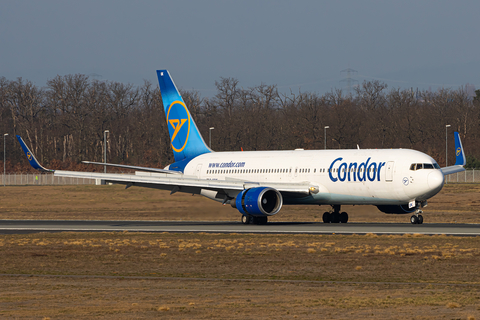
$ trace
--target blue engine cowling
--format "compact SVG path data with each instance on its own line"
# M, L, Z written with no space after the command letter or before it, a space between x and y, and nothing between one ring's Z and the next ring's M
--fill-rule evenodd
M241 192L230 202L232 207L236 208L241 213L244 215L263 216L268 216L273 215L279 212L283 204L283 198L278 190L268 187L259 187L255 188L246 189Z
M414 212L416 209L415 207L411 208L408 207L408 203L407 205L377 205L377 208L382 212L389 214L405 214Z

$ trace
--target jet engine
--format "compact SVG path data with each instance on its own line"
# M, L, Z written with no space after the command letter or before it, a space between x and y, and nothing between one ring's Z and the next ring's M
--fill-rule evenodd
M389 214L405 214L414 212L416 209L415 207L411 208L408 207L408 203L407 205L378 205L377 208L382 212Z
M273 215L279 212L283 203L283 199L281 193L275 189L268 187L257 187L255 188L246 189L239 193L235 198L230 201L231 206L235 208L244 215L261 216L268 216Z

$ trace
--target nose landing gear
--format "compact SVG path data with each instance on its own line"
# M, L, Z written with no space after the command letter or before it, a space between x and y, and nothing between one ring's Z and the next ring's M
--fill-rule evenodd
M423 216L420 214L424 212L421 209L422 204L417 204L417 207L415 213L410 218L410 222L413 224L423 224Z

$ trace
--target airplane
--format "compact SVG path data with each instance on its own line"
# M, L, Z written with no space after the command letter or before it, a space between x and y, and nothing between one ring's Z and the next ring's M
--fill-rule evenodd
M16 136L32 167L43 172L51 172L55 176L100 179L108 183L125 185L127 189L132 186L152 188L200 195L237 209L243 224L266 224L269 216L277 214L284 205L330 205L331 210L323 212L323 223L348 223L348 213L341 211L341 205L373 205L386 214L411 214L410 223L423 224L422 208L427 205L427 200L437 194L443 187L445 175L463 171L466 160L459 133L455 132L456 163L452 166L441 168L433 158L424 153L409 149L366 149L304 150L215 152L208 147L200 133L172 78L167 70L157 70L157 74L175 162L162 169L87 161L83 163L134 169L136 174L123 174L53 170L44 168L36 159L21 137Z

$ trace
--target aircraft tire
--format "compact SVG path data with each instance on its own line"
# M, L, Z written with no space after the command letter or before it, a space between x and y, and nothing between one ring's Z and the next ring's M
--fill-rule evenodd
M423 224L423 217L424 216L420 215L418 217L418 224Z
M259 225L267 224L268 220L268 217L264 216L251 216L251 223Z
M347 223L348 221L348 214L346 212L342 212L341 214L340 212L339 219L340 223Z
M242 215L241 220L242 224L246 224L244 225L250 224L251 220L252 220L250 215Z
M336 212L333 212L331 215L331 223L339 223L340 221L340 213Z
M330 223L331 221L330 222L331 214L328 212L324 212L323 216L322 217L323 222L326 223Z
M413 224L418 224L419 222L419 220L416 215L412 215L410 219L410 222Z

